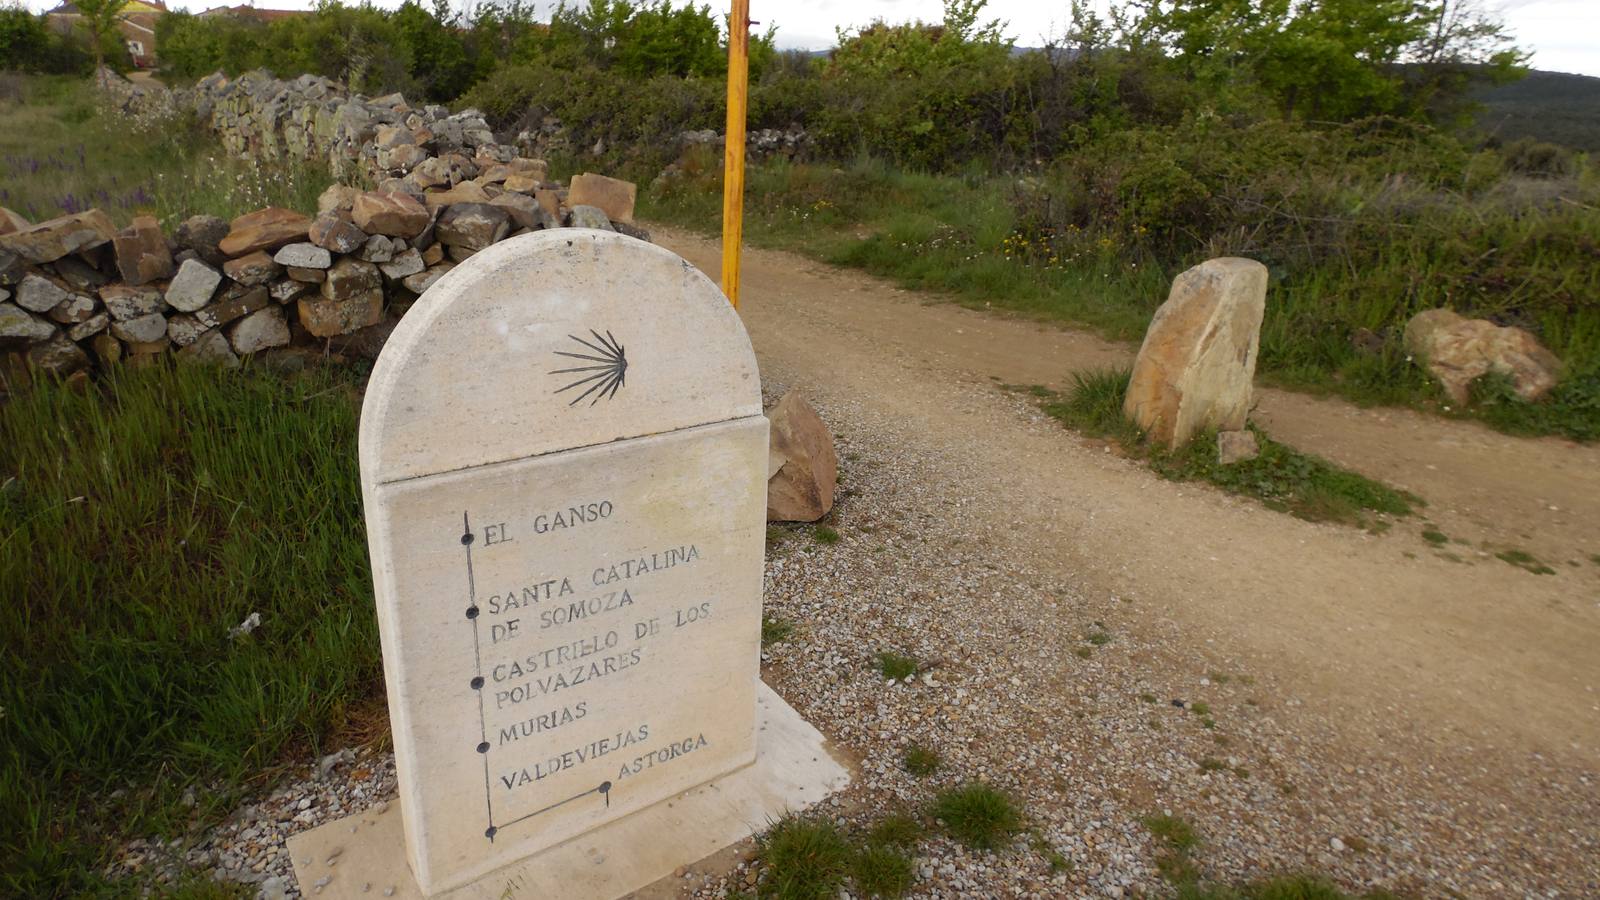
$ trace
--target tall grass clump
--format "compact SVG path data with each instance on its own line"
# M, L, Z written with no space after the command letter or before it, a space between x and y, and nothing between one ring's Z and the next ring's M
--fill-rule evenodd
M227 156L191 115L181 112L128 114L107 107L90 81L44 76L20 78L17 94L0 98L0 204L35 222L92 208L100 208L120 224L140 214L155 215L168 232L186 217L201 213L230 218L270 205L310 212L332 179L325 166L310 162L275 164Z
M381 670L364 540L355 451L357 385L347 376L320 370L291 378L258 371L186 367L114 371L87 391L42 382L0 405L0 597L0 663L7 674L0 682L0 895L72 895L106 889L97 875L121 837L173 831L189 813L177 800L194 786L205 816L292 748L314 747L347 722L356 706L376 703ZM239 628L255 614L260 624L252 630Z

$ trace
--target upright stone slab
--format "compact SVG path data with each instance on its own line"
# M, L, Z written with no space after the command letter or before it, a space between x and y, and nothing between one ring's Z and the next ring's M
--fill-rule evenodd
M443 276L396 327L373 371L361 418L360 457L408 862L423 896L481 883L485 875L746 766L756 759L758 666L768 424L762 416L756 362L738 317L718 290L697 270L666 250L616 234L567 230L532 234L493 245Z

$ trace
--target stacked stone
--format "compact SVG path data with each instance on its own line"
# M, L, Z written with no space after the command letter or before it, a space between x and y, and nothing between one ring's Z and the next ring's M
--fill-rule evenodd
M182 222L168 239L153 217L141 216L121 231L98 209L33 224L0 208L0 353L31 370L69 377L115 363L147 364L167 356L236 365L242 355L334 339L346 351L374 357L397 320L419 296L455 265L501 239L539 229L572 226L619 230L648 240L648 235L631 225L635 185L593 174L576 176L570 189L549 181L543 160L450 152L434 157L424 134L392 125L379 128L377 146L388 175L374 192L336 185L323 192L316 217L278 208L261 209L227 222L213 216L194 216Z
M340 180L379 180L406 175L424 159L435 154L454 153L470 158L486 157L505 164L518 157L517 147L499 143L480 112L470 109L454 114L435 104L413 109L400 93L370 99L347 93L337 82L307 74L290 81L281 81L260 70L230 79L218 72L202 80L180 100L193 108L231 154L265 160L314 160L326 163Z

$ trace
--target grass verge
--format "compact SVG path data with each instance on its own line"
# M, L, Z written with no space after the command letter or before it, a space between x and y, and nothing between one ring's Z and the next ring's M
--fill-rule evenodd
M0 576L0 657L7 676L0 680L0 822L0 896L54 896L105 892L99 872L122 836L177 832L192 813L179 800L186 787L197 786L201 817L219 811L290 749L317 747L369 705L381 703L381 671L354 451L357 411L354 379L325 369L290 378L274 373L186 367L113 371L87 392L43 383L0 405L0 550L7 562ZM261 623L247 634L235 629L254 612Z
M1145 460L1162 477L1176 481L1201 481L1238 495L1252 497L1268 507L1312 521L1332 521L1365 528L1381 527L1379 516L1409 516L1421 502L1419 498L1270 439L1262 430L1253 427L1261 452L1255 459L1226 465L1220 464L1215 433L1202 434L1182 449L1173 452L1146 444L1137 426L1124 415L1122 407L1131 374L1125 368L1076 373L1065 395L1039 387L1028 388L1029 393L1042 399L1045 412L1077 431L1116 442L1128 455Z
M1203 247L1174 260L1122 235L1121 226L1046 234L1034 220L1041 187L1034 179L974 172L946 175L909 172L866 158L842 165L771 162L748 169L744 225L745 240L893 279L907 289L939 292L970 308L1006 310L1041 319L1085 325L1114 340L1139 341L1177 272L1210 256L1242 255L1263 260L1273 271L1260 348L1259 374L1267 383L1315 393L1333 393L1363 404L1401 405L1476 419L1513 434L1557 434L1584 441L1600 440L1600 308L1588 299L1600 295L1600 270L1587 259L1600 231L1600 216L1590 202L1538 204L1534 188L1512 180L1476 198L1420 193L1406 208L1430 211L1419 222L1393 220L1393 171L1359 187L1341 182L1333 190L1356 210L1330 219L1354 228L1307 262L1285 248L1257 248L1246 234L1197 235ZM1548 398L1528 404L1489 378L1476 402L1456 410L1404 350L1401 333L1412 314L1440 306L1533 329L1567 365L1567 374ZM689 157L678 176L641 192L641 214L649 219L711 233L720 228L720 161ZM1046 202L1072 203L1072 189L1046 186ZM1296 185L1323 173L1295 173ZM1306 247L1322 240L1302 235ZM1596 190L1588 181L1572 190ZM1351 199L1365 191L1370 202Z

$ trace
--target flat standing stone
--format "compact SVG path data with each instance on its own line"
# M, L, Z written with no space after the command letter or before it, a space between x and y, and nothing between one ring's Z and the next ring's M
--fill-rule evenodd
M360 455L399 780L413 870L424 895L443 892L584 832L633 815L755 760L767 435L754 356L737 314L703 274L672 253L613 234L542 231L488 246L437 283L399 323L373 369L362 411ZM545 668L564 646L574 666Z
M1199 431L1209 428L1227 431L1243 430L1250 407L1268 277L1265 265L1242 257L1209 260L1180 274L1174 281L1168 299L1155 313L1136 360L1124 404L1124 411L1153 441L1174 448L1184 445Z
M297 212L275 207L268 207L236 218L231 222L229 234L219 242L219 251L230 257L238 257L259 250L273 249L288 243L306 240L312 220Z
M568 203L574 207L585 205L597 207L613 222L632 222L636 199L637 189L634 183L593 173L584 173L572 177L568 191Z
M165 297L167 304L180 311L191 312L209 303L222 279L222 274L199 260L190 259L183 262L168 287Z

